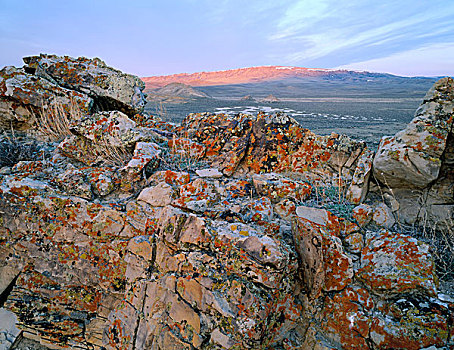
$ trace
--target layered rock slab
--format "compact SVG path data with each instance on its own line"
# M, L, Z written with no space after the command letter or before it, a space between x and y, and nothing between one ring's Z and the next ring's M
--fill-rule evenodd
M31 56L23 58L26 65L25 69L37 76L43 78L63 87L81 92L95 99L95 109L102 110L117 110L122 111L129 115L133 115L142 112L146 102L145 98L142 92L146 85L137 77L127 74L108 66L100 58L91 59L80 57L76 59L68 56L61 56L41 54L40 56Z

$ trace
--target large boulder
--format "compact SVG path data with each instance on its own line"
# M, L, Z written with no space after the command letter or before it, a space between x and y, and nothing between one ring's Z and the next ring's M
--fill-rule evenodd
M235 174L280 172L281 173L298 173L300 178L315 182L326 183L331 182L335 184L351 181L356 171L357 177L355 190L362 199L367 191L367 182L360 179L362 173L367 177L369 172L364 170L357 170L357 164L363 169L364 165L357 163L365 147L364 142L359 142L342 135L333 134L326 136L319 136L304 128L296 120L281 113L270 115L260 113L255 117L243 113L233 117L225 115L212 115L207 113L189 114L182 122L181 132L197 141L206 145L205 157L209 158L227 177Z
M429 295L436 295L436 279L434 263L429 252L429 246L411 237L386 231L378 233L369 235L366 239L366 245L362 252L361 261L361 267L357 273L357 277L372 291L376 294L383 294L387 296L407 293L405 294L417 293Z
M392 187L406 187L423 188L438 178L442 162L442 155L446 148L448 136L451 132L454 115L454 80L450 78L443 78L436 82L426 95L414 118L406 128L392 137L384 137L381 141L377 154L374 160L374 176L385 184Z
M94 99L95 103L95 109L100 110L119 110L129 115L141 112L145 105L146 101L142 91L146 86L138 77L124 73L108 66L103 61L98 58L91 59L83 57L75 58L66 56L62 57L54 55L41 54L40 56L32 56L23 58L26 65L25 69L30 72L33 72L35 76L43 78L63 87L81 92L88 95Z
M426 95L414 118L406 128L392 137L383 137L373 163L373 172L374 176L397 202L398 217L405 223L412 224L417 222L446 227L452 226L454 211L452 203L454 196L454 188L452 184L454 177L454 140L452 128L454 117L454 80L450 78L443 78L436 82Z
M41 54L40 56L24 57L25 64L24 68L6 67L0 70L0 129L8 130L12 129L35 132L36 126L47 129L57 122L61 123L62 114L67 114L68 124L73 120L94 112L119 110L131 117L138 113L142 112L146 101L143 92L144 84L138 77L124 73L107 66L101 59L75 58Z

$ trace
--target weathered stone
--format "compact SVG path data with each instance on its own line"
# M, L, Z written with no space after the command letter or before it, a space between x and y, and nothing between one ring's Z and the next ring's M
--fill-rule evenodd
M36 56L24 57L27 71L34 71L34 75L53 82L63 87L81 92L88 95L94 99L97 108L107 110L120 110L130 115L141 112L146 102L145 97L142 92L145 85L138 77L123 73L108 66L99 58L91 59L80 57L76 59L66 56L62 57L58 56L41 54L40 56Z
M250 203L247 204L246 208L243 209L244 216L246 221L265 222L270 222L273 218L273 207L269 198L267 197L262 197Z
M452 128L454 108L454 83L452 78L444 78L436 82L426 95L422 104L416 112L415 118L411 122L406 129L392 137L383 138L381 142L374 161L374 176L387 186L393 187L410 187L423 188L438 178L442 162L441 158L446 146L448 136Z
M365 204L360 204L353 209L353 214L352 212L353 217L361 228L365 226L372 220L372 216L374 212L374 208L372 206Z
M210 115L206 113L188 115L182 122L183 130L194 139L205 144L207 148L206 157L213 157L214 162L225 175L229 176L234 173L243 171L256 173L277 172L299 172L309 179L325 180L331 178L341 170L341 176L351 180L355 170L358 158L365 147L364 143L354 141L347 137L334 134L327 136L318 136L303 128L294 119L283 114L267 115L260 113L256 118L243 114L232 117L224 115Z
M296 210L296 206L295 205L292 201L288 199L285 199L274 205L274 210L282 219L290 221L295 214Z
M364 288L348 287L342 291L331 296L325 296L325 306L321 317L322 323L321 327L323 336L329 339L337 348L354 349L365 349L369 348L366 341L369 335L369 331L372 320L368 317L374 307L374 303L369 293Z
M316 208L303 206L298 206L296 209L296 215L301 218L308 221L324 226L329 222L329 213L327 210L323 209Z
M160 183L153 187L148 187L142 190L137 199L145 202L153 206L163 207L171 203L173 199L174 192L171 186L166 183Z
M71 125L70 129L72 133L90 140L95 145L99 144L101 147L124 148L128 149L134 147L136 143L153 141L156 139L160 140L161 136L149 129L138 127L134 121L128 118L127 114L117 111L112 111L108 112L101 112L86 116Z
M208 113L197 114L191 113L182 122L182 128L185 134L192 135L192 138L206 146L206 156L209 157L218 156L220 152L229 139L234 136L238 137L247 133L250 128L249 120L247 115L241 114L233 118L231 118L225 115L211 115Z
M325 220L315 221L321 217L314 216L314 221L305 217L297 217L293 223L292 230L300 260L300 269L302 273L306 291L310 298L318 297L322 289L327 291L344 289L351 281L353 276L352 260L343 253L342 243L336 235L340 231L331 231L330 228L331 223L328 219L328 214L333 215L320 209L319 213L325 212Z
M428 300L421 300L403 297L391 303L386 303L378 307L379 311L373 319L370 330L370 338L377 349L416 349L426 348L430 346L434 347L444 348L449 336L447 317L449 312L446 307L438 303Z
M121 306L109 315L109 327L105 335L105 341L112 347L120 345L126 349L145 348L153 344L166 349L175 349L190 348L191 341L201 332L201 323L198 314L175 293L176 280L172 275L155 281L141 282L131 290L131 302L124 301ZM134 315L137 311L133 305L139 305L139 312L143 313L143 318L137 319ZM176 334L168 332L171 325Z
M300 269L302 272L302 276L305 290L310 298L314 298L318 297L325 281L325 272L323 262L323 251L321 234L317 228L311 225L307 225L307 222L296 219L293 224L292 229L293 236L300 261Z
M259 174L253 175L253 182L256 190L260 195L269 197L274 204L286 198L293 198L300 201L304 200L311 194L311 186L306 183L293 180L286 178L281 175L273 173L267 174Z
M230 246L233 245L238 247L244 249L246 253L263 264L269 264L279 269L284 266L288 259L284 251L279 246L273 238L261 234L251 227L247 225L239 223L235 223L233 224L218 224L214 227L216 230L216 234L214 244L221 246L226 245Z
M133 156L127 164L119 170L119 175L120 185L124 190L129 191L135 188L135 185L143 179L143 175L148 171L153 171L159 164L161 151L158 145L154 143L138 142L135 147Z
M217 190L221 195L227 199L234 199L244 197L249 198L249 199L253 197L254 190L252 185L250 181L246 180L236 180L232 181L225 182L225 188L218 187Z
M198 160L202 159L205 154L206 149L204 145L187 138L173 138L168 141L168 145L171 150L172 154L181 156L182 161L186 161L190 162L191 161L195 162Z
M187 184L180 187L180 197L175 200L172 204L181 207L189 209L196 212L204 212L208 207L219 199L219 196L215 189L215 187L210 183L201 178L199 178Z
M223 174L227 176L231 176L239 166L241 162L245 157L248 150L250 139L250 135L249 133L240 137L236 136L232 136L226 143L222 149L223 153L216 158L213 164L217 166L221 170Z
M114 173L108 169L96 167L84 167L80 169L84 174L86 178L88 183L90 183L92 192L97 196L103 197L108 195L113 192L116 188L116 184L114 180Z
M48 109L54 105L61 105L65 111L70 111L73 103L79 109L81 114L88 113L91 109L93 100L83 93L70 90L52 83L45 79L37 77L27 73L23 69L19 69L12 67L5 67L0 72L0 128L8 130L12 128L20 130L27 130L36 126L37 119L40 119L39 114Z
M153 180L159 183L164 181L166 183L170 185L180 187L178 186L184 185L190 182L190 177L189 173L185 172L178 172L170 170L167 170L163 171L156 171L149 179L149 180Z
M374 206L373 211L372 220L378 225L388 229L392 227L395 223L396 222L393 214L391 209L385 204L384 203L380 203Z
M0 350L9 350L19 335L20 331L17 327L17 318L15 314L3 308L0 308Z
M17 278L24 266L24 262L12 261L15 263L4 261L0 266L0 295L9 287L13 284L14 280Z
M351 183L346 195L347 199L353 203L357 204L363 202L368 192L369 186L369 180L371 173L373 160L375 153L368 149L364 149L359 158L357 162L357 166L352 179Z
M224 334L217 328L211 333L211 341L216 344L220 345L222 348L229 349L234 345L234 341Z
M72 195L87 199L91 199L92 195L91 188L87 181L85 179L83 172L78 169L72 168L58 175L54 180L58 187L70 195Z
M338 291L343 289L351 283L354 275L352 263L352 259L344 254L343 247L340 239L332 235L328 234L323 234L323 254L325 274L325 279L323 289L325 291Z
M361 267L356 274L359 279L375 293L386 296L408 293L421 293L429 295L435 295L436 286L437 280L435 275L434 264L427 245L408 236L387 231L384 231L378 234L370 234L367 238L361 257Z
M344 238L344 243L347 250L352 253L357 254L361 253L362 250L364 246L364 241L363 236L360 232L356 232L349 235Z
M64 139L58 146L58 151L64 156L73 159L89 166L91 166L101 161L102 160L102 156L99 150L95 148L89 140L82 139L75 136L69 136Z
M202 247L210 242L211 236L208 230L205 226L205 221L197 216L184 213L182 210L168 206L163 209L157 224L158 236L171 246L176 246L182 249L189 245L200 246Z
M366 145L362 142L357 142L346 136L333 133L328 136L319 136L307 130L302 138L301 131L295 135L294 143L299 146L296 151L285 159L279 166L277 171L288 171L301 173L305 178L314 182L318 182L325 183L337 177L341 177L343 181L351 181L353 175L356 169L357 159ZM339 184L339 179L335 181Z
M337 217L329 211L324 209L317 208L304 206L298 206L296 209L296 214L300 219L325 228L331 235L335 236L339 236L346 235L359 230L359 227L355 224L345 219Z
M214 178L220 178L224 175L216 168L208 168L206 169L202 169L196 170L196 174L201 177Z

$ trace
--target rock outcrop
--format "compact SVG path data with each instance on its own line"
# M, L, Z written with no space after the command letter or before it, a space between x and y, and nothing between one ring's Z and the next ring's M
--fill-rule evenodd
M24 57L25 65L24 70L37 76L45 79L55 84L81 92L93 98L95 110L118 110L130 115L141 112L146 102L142 91L146 86L138 77L124 73L108 66L101 60L97 58L93 59L89 59L82 57L75 59L67 56L63 57L52 55L42 55L38 56Z
M116 92L106 89L118 100L107 110L89 107L85 116L69 125L70 135L52 148L48 157L18 161L0 169L0 313L0 346L7 348L22 338L42 348L123 349L402 349L442 348L452 346L454 300L439 293L436 268L428 245L396 231L392 210L382 203L357 204L367 199L374 154L362 143L341 135L317 136L286 115L228 115L190 114L177 126L144 114L129 113L136 107L109 109L126 105ZM104 65L82 60L80 71L67 75L58 73L60 63L74 60L42 56L26 60L29 67L20 72L28 79L33 72L38 88L44 80L67 91L78 91L96 104L101 92L90 84L90 67ZM3 80L0 101L20 101L22 90L12 90ZM440 157L442 175L446 151ZM351 209L352 215L344 215L340 209ZM23 128L17 121L7 127ZM347 194L353 204L343 201ZM330 205L329 211L319 203Z
M243 96L240 100L240 101L245 102L257 102L255 98L254 98L250 95L247 95Z
M43 113L49 112L51 106L58 105L69 112L74 104L83 115L98 111L119 110L131 116L142 111L146 101L142 91L146 85L137 77L123 73L108 66L99 59L61 57L53 55L41 55L24 58L25 65L21 68L5 67L0 72L0 127L4 129L29 130L36 127L37 122Z
M425 221L434 225L452 226L454 215L453 207L454 191L453 183L454 177L453 154L454 146L453 126L454 114L454 82L452 78L442 78L427 93L420 108L416 112L415 117L407 127L393 137L386 137L382 139L373 164L374 176L382 183L384 188L391 192L399 204L398 214L401 220L407 223L412 224Z
M261 99L261 102L271 103L275 103L280 101L277 97L271 94L265 97L266 98Z

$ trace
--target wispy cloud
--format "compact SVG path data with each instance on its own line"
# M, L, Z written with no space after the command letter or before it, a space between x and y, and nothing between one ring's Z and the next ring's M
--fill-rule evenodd
M269 37L272 40L277 40L290 39L301 34L305 29L309 28L317 23L332 15L329 9L329 0L301 0L288 7L286 12L277 25L277 31Z
M372 58L379 57L406 50L410 47L420 46L435 42L441 42L451 39L440 37L449 36L454 40L454 3L450 1L436 1L429 6L420 2L409 2L405 0L394 2L387 1L367 4L363 1L352 0L347 3L341 0L300 0L289 7L278 23L273 34L268 39L281 47L284 53L283 58L286 64L302 64L307 61L311 61L338 54L348 56L347 50L362 51L362 57Z
M446 57L450 58L454 57L454 42L449 43L436 44L424 46L419 48L393 54L386 57L369 60L335 67L339 69L346 69L361 70L383 72L407 76L414 76L417 70L418 75L433 76L444 76L448 72L454 72L454 60L450 59L446 60Z

